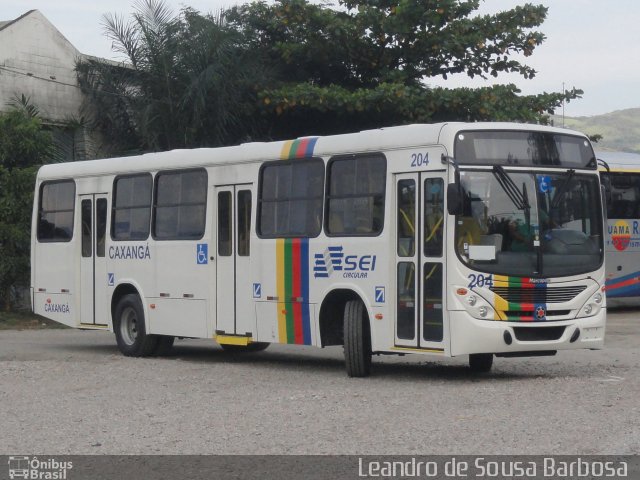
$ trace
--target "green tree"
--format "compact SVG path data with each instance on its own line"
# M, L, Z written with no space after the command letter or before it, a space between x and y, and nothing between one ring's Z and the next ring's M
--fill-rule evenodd
M183 147L218 146L248 140L268 140L315 134L330 134L415 122L460 121L517 121L547 123L554 109L582 94L580 90L524 96L514 84L475 88L432 88L429 79L457 74L490 78L501 73L517 73L524 79L534 78L536 71L516 57L517 53L529 57L545 39L538 29L548 15L546 7L527 4L492 15L476 15L481 0L340 0L337 7L297 0L258 1L212 15L203 15L187 7L175 16L161 0L139 0L131 21L114 15L105 16L106 31L117 51L127 56L128 65L120 67L92 62L78 65L81 83L91 95L104 131L116 141L125 139L129 144L140 143L143 148L159 150Z
M35 108L26 101L22 108L15 108L8 112L0 115L0 297L4 303L5 310L10 310L12 306L12 288L18 285L28 285L29 278L30 232L35 175L39 166L52 154L53 146L50 134L43 129Z
M459 73L486 78L504 72L516 72L526 79L535 77L535 70L511 57L518 52L530 57L545 35L533 29L542 24L547 14L546 7L527 4L493 15L473 15L479 6L479 0L341 0L339 10L301 0L279 0L272 4L257 2L234 8L228 17L250 40L251 48L262 53L279 73L278 80L259 92L260 109L275 127L270 133L277 137L315 133L326 134L401 123L443 121L509 120L547 123L549 114L563 103L581 96L580 90L524 96L514 84L473 89L429 88L429 78Z

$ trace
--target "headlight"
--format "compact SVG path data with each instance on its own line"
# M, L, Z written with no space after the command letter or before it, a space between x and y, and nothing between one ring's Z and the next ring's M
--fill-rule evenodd
M455 289L462 306L470 316L476 319L489 320L496 318L498 318L493 306L480 294L470 291L464 287L460 287Z
M600 291L596 291L583 306L580 313L584 316L590 316L598 314L602 307L604 303L604 294Z

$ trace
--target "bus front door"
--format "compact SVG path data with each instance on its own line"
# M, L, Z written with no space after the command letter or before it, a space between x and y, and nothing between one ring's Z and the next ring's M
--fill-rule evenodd
M107 196L103 194L79 195L81 228L80 269L81 274L80 289L80 326L106 326L108 317L107 298L107 286L109 282L105 258L108 203Z
M396 273L395 338L396 347L415 348L443 352L448 338L448 333L444 305L444 271L443 267L445 228L445 171L401 174L395 176L395 260Z
M215 187L216 211L217 218L216 237L217 260L216 267L216 334L251 336L256 335L255 326L255 315L253 310L252 287L250 280L250 241L252 205L252 184L247 184Z

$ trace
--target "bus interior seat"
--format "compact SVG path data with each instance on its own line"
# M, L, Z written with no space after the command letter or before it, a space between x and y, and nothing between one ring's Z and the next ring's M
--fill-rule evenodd
M481 237L485 235L485 232L474 217L460 217L458 221L458 226L460 234L458 238L464 238L465 242L472 244L479 244Z

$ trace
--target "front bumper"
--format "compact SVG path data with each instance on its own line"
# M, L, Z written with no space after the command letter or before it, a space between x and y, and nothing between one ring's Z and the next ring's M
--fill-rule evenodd
M603 347L604 342L606 319L606 308L602 308L597 314L589 317L561 321L535 322L517 322L494 320L481 320L473 318L464 310L450 312L451 355L454 356L475 353L502 353L535 352L574 349L599 349ZM529 329L548 329L535 331Z

